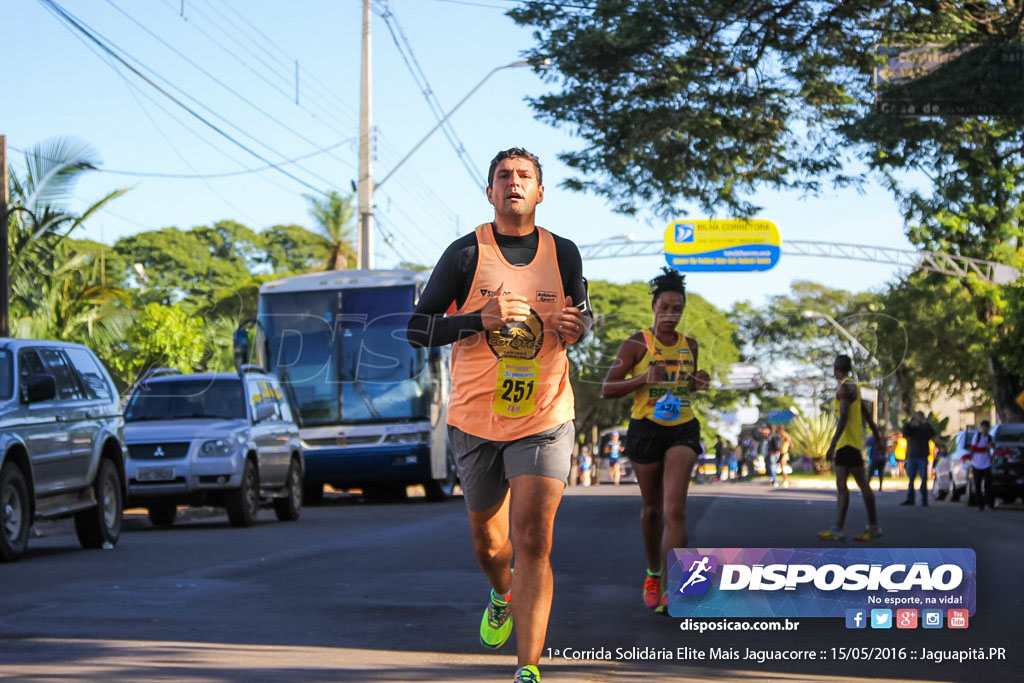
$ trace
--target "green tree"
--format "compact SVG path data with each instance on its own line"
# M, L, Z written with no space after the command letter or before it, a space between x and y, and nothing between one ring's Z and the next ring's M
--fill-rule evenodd
M129 386L147 371L157 367L173 367L185 372L196 371L207 356L207 342L206 325L201 318L191 316L179 306L167 306L157 303L149 303L140 312L134 324L127 330L122 342L99 351L122 387Z
M276 275L288 275L309 272L323 268L331 253L331 243L324 237L297 225L290 224L286 225L275 225L261 232L266 262Z
M1021 266L1024 157L1024 80L1016 79L994 88L986 84L992 69L1003 69L999 55L1018 55L1024 31L1024 15L1018 2L961 3L944 0L838 0L681 3L675 0L599 0L572 6L527 0L509 13L518 23L537 27L538 46L528 53L535 64L550 60L544 76L559 89L530 101L540 118L572 129L587 142L580 150L561 154L563 161L583 175L567 181L570 188L591 190L609 199L618 210L630 213L645 205L660 213L677 213L680 203L695 204L705 210L752 214L758 209L745 197L760 187L817 190L828 180L841 185L866 180L844 172L851 160L860 159L884 179L903 206L909 238L917 247ZM1019 353L1020 324L1024 322L1024 298L1020 284L995 288L964 277L959 282L971 301L974 318L984 326L988 384L1001 420L1024 420L1024 411L1013 400L1024 387L1024 355ZM883 63L877 46L925 47L935 44L965 53L920 81L882 93L886 97L983 95L980 104L999 116L894 116L875 113L872 70Z
M329 253L324 265L326 270L340 270L354 267L356 263L356 255L354 245L354 219L356 211L353 201L353 195L343 196L336 191L332 190L327 193L326 198L322 198L312 195L304 195L310 205L309 213L321 235L329 241Z
M104 258L96 258L97 249L74 242L69 236L97 211L126 192L127 188L115 190L89 206L80 214L71 213L66 206L81 175L99 165L98 155L88 144L70 138L54 138L33 146L25 155L25 176L11 171L9 188L13 210L9 222L11 331L18 336L88 342L98 345L110 343L120 335L131 320L130 312L126 310L127 294L117 286L118 282L107 282Z

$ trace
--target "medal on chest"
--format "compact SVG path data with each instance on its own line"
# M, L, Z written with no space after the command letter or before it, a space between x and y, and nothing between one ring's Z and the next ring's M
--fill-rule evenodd
M487 344L498 359L492 405L492 411L499 415L512 418L526 417L536 411L536 395L540 379L540 364L537 358L543 345L544 337L543 321L538 313L532 309L526 321L507 324L501 328L487 333Z

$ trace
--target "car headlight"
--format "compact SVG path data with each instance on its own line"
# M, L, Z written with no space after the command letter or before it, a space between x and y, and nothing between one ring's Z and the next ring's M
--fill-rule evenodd
M206 441L200 445L199 452L199 456L216 457L225 457L233 455L235 451L235 445L231 440L225 439L215 439Z
M384 443L391 444L424 443L429 441L431 432L425 431L420 432L415 432L391 434L385 438Z

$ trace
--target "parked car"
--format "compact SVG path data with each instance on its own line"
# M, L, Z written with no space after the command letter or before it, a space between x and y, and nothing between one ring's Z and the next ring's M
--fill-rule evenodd
M76 533L82 547L95 548L116 544L121 531L124 496L123 423L116 388L105 368L93 353L83 345L61 342L2 338L0 342L0 560L14 561L25 552L33 520L73 517Z
M970 445L978 431L970 429L958 432L951 440L945 456L934 462L935 482L932 489L936 500L944 500L948 495L953 502L959 500L964 494L969 492L969 467L971 456Z
M224 506L232 526L249 526L255 522L260 506L271 503L279 521L298 520L302 503L304 464L297 426L290 406L275 376L253 366L245 366L237 373L184 374L167 370L151 373L134 387L125 408L127 455L126 465L129 505L147 507L150 521L157 527L173 526L179 504Z
M992 486L994 496L1006 504L1012 504L1019 497L1024 497L1024 423L997 424L992 430L993 444L992 471Z

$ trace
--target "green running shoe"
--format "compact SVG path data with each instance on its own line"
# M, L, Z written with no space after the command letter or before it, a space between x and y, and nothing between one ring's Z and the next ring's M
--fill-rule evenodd
M486 647L492 649L500 648L508 640L513 624L511 609L511 603L498 601L492 589L490 601L483 614L480 626L480 641Z
M537 667L532 665L528 665L518 669L513 680L513 683L540 683L540 675Z

